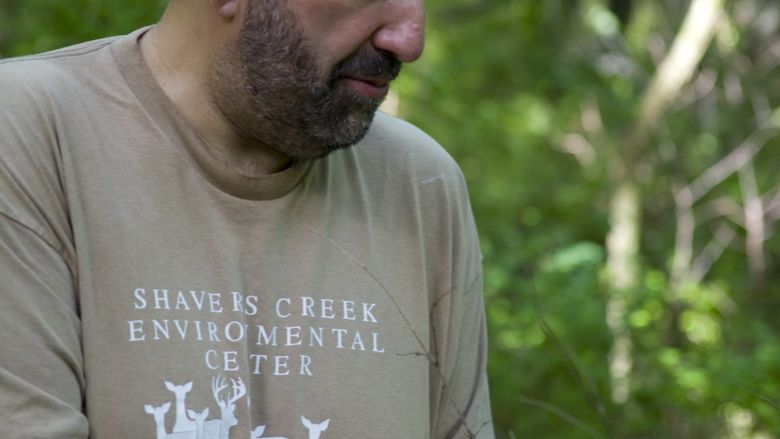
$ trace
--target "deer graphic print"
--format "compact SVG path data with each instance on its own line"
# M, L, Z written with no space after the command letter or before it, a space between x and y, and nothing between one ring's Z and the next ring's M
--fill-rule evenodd
M239 423L235 413L237 402L247 394L247 388L241 378L227 379L220 374L212 378L211 387L213 397L219 409L219 418L207 419L211 410L207 407L199 412L187 407L186 401L187 395L193 388L193 383L189 382L181 385L177 385L169 381L164 382L166 388L174 394L175 410L174 424L171 432L166 431L166 417L171 408L172 402L166 402L157 406L150 404L143 405L145 412L153 416L155 425L156 439L230 439L230 430ZM301 415L301 422L307 431L309 439L321 439L321 435L329 426L330 418L318 424L311 421ZM263 436L267 425L258 425L251 431L249 439L289 439L281 436Z

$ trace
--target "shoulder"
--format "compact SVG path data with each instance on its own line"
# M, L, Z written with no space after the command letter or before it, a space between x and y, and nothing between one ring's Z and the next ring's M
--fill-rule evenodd
M462 175L456 162L444 148L435 140L419 128L408 122L378 111L371 129L364 140L355 148L358 155L368 166L389 172L397 176L407 176L420 183L431 182L435 180L451 180L462 183Z
M90 66L95 67L95 56L108 45L108 40L99 40L37 55L0 60L0 170L0 215L8 217L34 231L58 249L64 248L64 234L67 222L62 170L62 135L70 114L74 112L80 93L94 82L90 74Z
M90 62L94 55L110 46L118 37L110 37L101 39L90 41L42 53L5 59L0 59L0 75L13 78L15 74L24 74L29 79L55 79L67 76L74 66L79 66Z
M450 166L456 164L452 158L439 143L419 128L406 121L382 112L377 112L375 120L365 140L361 145L369 152L382 154L387 158L403 158L417 160Z
M64 64L71 62L77 62L85 56L99 51L106 48L119 37L114 36L88 41L65 47L45 52L12 58L0 59L0 70L8 69L12 71L14 67L42 66L48 63L52 65L59 63Z
M413 222L423 219L426 227L441 229L442 224L457 223L466 224L471 222L469 195L464 176L455 161L443 147L428 135L410 123L383 113L377 113L374 123L365 138L355 146L333 153L317 166L314 175L321 177L320 184L330 184L339 189L340 196L358 203L366 203L381 216L394 217L401 221L399 213L406 212Z
M45 123L51 123L51 112L55 95L60 88L61 76L56 65L44 60L13 59L0 62L0 99L4 104L0 109L0 123L7 127L6 134L11 134L10 130L21 132L38 128Z
M31 165L44 166L53 161L51 156L57 145L57 128L59 116L67 113L69 89L73 89L73 83L78 80L78 74L63 61L73 53L70 48L37 55L0 60L0 100L3 104L0 108L0 125L4 128L0 133L0 161L5 163L5 169L23 168Z
M110 43L116 38L112 37L83 43L39 54L0 60L0 95L6 101L16 105L27 104L32 104L44 98L55 98L58 93L66 92L78 84L87 84L94 79L95 68L99 63L99 58L107 52Z
M447 291L453 284L461 288L471 284L481 274L479 245L465 179L457 163L441 145L421 130L410 123L378 112L374 125L364 140L354 148L355 163L354 172L345 172L343 179L354 179L357 183L352 182L352 187L365 194L364 200L376 214L376 218L384 218L393 224L388 228L400 236L407 230L420 230L416 238L422 237L430 259L440 261L446 265L433 271L446 278ZM459 267L457 272L448 272L453 267Z
M105 38L35 55L0 60L0 107L0 124L4 129L0 131L0 152L7 153L14 149L27 151L25 155L49 151L57 144L58 133L88 90L103 87L101 83L108 60L113 58L109 45L116 38Z

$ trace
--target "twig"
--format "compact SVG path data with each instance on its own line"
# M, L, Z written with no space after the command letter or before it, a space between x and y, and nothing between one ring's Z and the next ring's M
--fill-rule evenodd
M561 418L572 425L582 430L587 433L592 437L598 439L605 439L605 437L601 435L590 427L577 419L562 409L558 407L541 400L530 398L521 395L517 397L519 402L531 406L545 410L554 414Z
M674 197L675 201L676 226L675 247L672 262L671 274L672 279L673 289L676 293L680 286L689 277L691 266L691 260L693 256L693 238L695 227L695 218L693 210L693 200L690 188L686 186L676 192Z
M776 216L780 214L780 186L772 193L768 193L764 194L762 198L763 208L764 214L768 221L777 220Z
M471 430L467 423L465 415L458 405L453 396L449 391L448 382L437 360L432 354L414 328L411 322L403 311L397 300L380 279L363 263L356 258L342 246L329 237L314 229L310 230L335 247L356 265L364 270L368 274L387 296L421 348L423 354L427 359L433 370L435 370L442 382L442 392L447 395L450 403L457 413L461 426L466 429L469 438L474 438L477 436ZM451 289L444 296L451 294ZM441 296L436 303L442 298Z
M772 125L772 106L764 93L752 93L750 101L753 108L753 111L756 122L756 126L763 127Z
M704 223L714 219L725 217L740 227L744 227L742 215L742 206L731 197L720 197L708 201L704 208L703 214L699 216L700 223Z
M392 303L408 328L410 329L415 339L430 361L433 363L435 360L432 356L422 340L405 314L395 298L384 285L368 267L357 259L339 244L324 234L316 230L310 230L325 240L338 249L354 263L364 270L381 288Z
M714 263L723 253L736 236L736 232L723 222L715 232L713 237L696 258L693 263L689 276L689 280L695 283L699 282L704 278L711 268Z
M744 210L746 237L746 252L750 269L754 282L758 285L762 283L766 265L763 243L765 234L763 204L758 191L753 165L750 161L746 166L742 167L739 172L739 181L744 200L743 204Z
M723 8L723 0L692 0L681 27L668 53L660 64L642 98L638 119L633 131L631 145L634 154L629 154L628 159L639 157L650 133L658 124L669 105L675 101L681 89L693 76L695 69L709 45L717 23Z
M690 185L690 189L694 203L705 195L724 180L750 162L753 158L765 145L770 139L777 135L778 130L775 128L765 128L757 130L753 133L741 144L725 157L709 168Z
M550 338L563 354L569 368L578 384L584 391L586 400L590 405L594 407L601 423L610 438L613 437L606 415L606 409L592 381L585 379L585 375L581 373L579 368L575 359L576 355L557 335L549 325L544 317L543 311L539 302L538 303L534 278L530 271L526 269L521 271L523 276L532 288L532 292L531 296L533 303L533 307L541 328L547 337Z

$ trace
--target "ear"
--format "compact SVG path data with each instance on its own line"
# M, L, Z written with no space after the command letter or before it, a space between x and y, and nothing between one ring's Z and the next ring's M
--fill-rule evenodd
M327 429L328 428L330 419L327 419L327 420L321 423L320 426L321 426L323 431Z
M162 410L163 412L167 412L169 409L171 404L172 403L168 402L164 404L163 403Z
M154 410L152 406L148 404L144 406L144 408L145 412L149 414L154 414Z
M187 383L184 386L184 390L185 392L189 392L192 388L193 382L192 384L192 381Z
M171 382L167 381L166 380L164 384L169 391L174 391L174 386Z
M311 428L312 426L311 421L310 421L306 418L303 416L301 416L301 421L303 425L307 428Z
M239 0L210 0L213 6L216 10L219 15L225 19L229 20L235 18L239 11Z

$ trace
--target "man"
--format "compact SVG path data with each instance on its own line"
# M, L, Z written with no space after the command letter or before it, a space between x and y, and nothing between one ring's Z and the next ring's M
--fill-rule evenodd
M486 352L479 249L462 176L454 163L432 140L408 124L375 111L403 62L414 61L422 53L423 13L421 0L173 0L159 24L123 37L105 39L0 64L0 416L5 438L260 438L442 438L493 437L485 375Z

